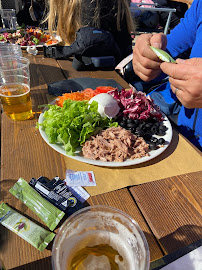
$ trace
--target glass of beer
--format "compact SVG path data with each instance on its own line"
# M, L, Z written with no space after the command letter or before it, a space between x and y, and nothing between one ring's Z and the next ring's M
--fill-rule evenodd
M30 81L29 64L29 60L25 58L21 57L16 57L0 57L0 96L4 111L9 118L13 120L25 120L29 119L33 117L32 110L32 106L30 94Z
M106 206L89 206L78 211L68 218L61 227L55 238L52 251L52 265L54 270L106 270L111 269L116 270L120 269L127 270L149 270L150 258L148 245L145 237L137 222L120 210Z

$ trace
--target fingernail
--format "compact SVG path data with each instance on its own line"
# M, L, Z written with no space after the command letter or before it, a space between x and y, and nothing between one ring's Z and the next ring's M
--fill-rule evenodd
M179 63L183 63L181 64L185 63L185 60L183 59L177 59L176 62Z
M156 48L161 49L161 43L155 43L151 44L152 46Z

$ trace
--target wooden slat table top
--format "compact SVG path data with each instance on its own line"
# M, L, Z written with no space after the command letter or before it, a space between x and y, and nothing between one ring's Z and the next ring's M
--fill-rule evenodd
M137 204L153 233L161 245L166 254L173 252L183 247L191 244L202 238L202 175L200 171L193 173L182 175L153 182L150 182L143 185L139 185L129 188Z
M110 71L98 70L96 72L94 71L76 71L76 70L72 68L72 63L71 61L59 60L57 61L63 72L65 77L68 79L80 77L100 78L105 79L112 79L116 80L119 84L123 86L123 88L127 88L129 87L127 82L114 71Z
M124 87L128 87L127 83L114 71L79 72L74 70L70 61L55 61L54 59L44 58L41 53L37 56L25 55L30 59L31 85L31 94L33 103L34 119L20 122L15 122L8 119L4 113L2 114L1 133L1 188L0 192L1 200L7 203L35 222L46 228L35 214L8 192L20 176L28 181L33 177L46 176L51 179L57 175L63 179L65 176L66 169L63 156L52 149L44 142L35 126L41 109L37 105L47 104L47 84L53 82L69 78L82 77L89 77L114 79ZM89 205L100 205L104 204L118 208L130 215L137 221L144 232L149 245L151 256L151 260L155 260L161 257L167 252L171 252L181 245L170 242L168 248L162 238L172 234L173 227L171 223L173 219L164 220L148 214L146 210L151 204L150 200L155 201L156 196L146 193L141 198L146 203L140 204L140 188L147 189L148 185L146 184L135 187L130 190L127 188L91 197L88 201ZM0 248L0 257L5 263L6 269L47 270L51 269L51 245L41 253L22 239L2 226L0 226L1 247ZM183 225L183 212L188 213L187 207L192 209L195 229L200 226L200 222L198 214L200 202L199 198L201 185L196 181L198 185L197 189L198 195L194 195L195 176L191 174L186 178L191 179L188 186L182 184L183 190L186 190L183 196L185 209L179 214ZM164 195L165 201L165 206L169 205L169 200L173 198L172 192L165 196L164 192L165 182L166 181L167 185L181 187L179 183L180 176L168 179L152 182L153 190L157 189L159 198ZM188 240L183 243L189 243L197 239L200 234L197 230L194 234L190 234L184 229L183 231ZM163 214L163 209L167 210L160 201L156 206L156 212ZM160 226L165 226L167 229L164 234L159 231ZM176 196L176 203L181 204L177 201L182 197ZM188 218L188 225L192 224ZM189 204L184 202L189 199ZM185 187L190 189L189 193ZM139 191L136 195L137 187ZM178 194L177 189L174 194ZM198 176L202 175L201 171Z

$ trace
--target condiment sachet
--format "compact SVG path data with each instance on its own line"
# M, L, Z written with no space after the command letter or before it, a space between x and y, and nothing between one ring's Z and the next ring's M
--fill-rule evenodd
M45 199L33 188L22 178L19 178L15 185L9 190L9 192L19 199L38 216L49 228L50 230L54 230L62 218L64 217L65 213L56 207L48 201Z
M33 222L13 209L3 202L0 206L0 223L7 228L12 231L32 245L40 251L43 251L47 246L53 239L55 237L55 233L51 232L48 231Z

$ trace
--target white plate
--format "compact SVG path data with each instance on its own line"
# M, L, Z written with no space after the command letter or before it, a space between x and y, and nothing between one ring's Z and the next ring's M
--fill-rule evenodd
M146 156L138 159L132 159L134 160L128 159L123 162L106 162L98 160L94 160L83 157L81 152L77 151L75 156L71 156L67 155L62 144L50 144L48 140L48 138L45 132L42 128L43 127L39 126L39 131L42 137L49 146L58 152L70 158L86 163L99 166L112 167L118 167L129 166L139 164L150 160L158 156L163 152L164 152L170 143L172 138L172 127L170 122L166 116L164 116L164 125L168 128L166 132L165 136L161 136L166 141L164 146L159 148L156 150L152 150L149 152L150 156ZM47 110L47 107L40 115L38 121L40 125L42 123L44 119L43 115L45 110ZM160 138L160 136L155 135L155 137Z
M47 46L47 47L56 45L60 42L58 40L58 42L48 45L46 45L46 43L41 44L37 45L23 46L21 46L22 49L26 49L28 47L36 46L36 48L42 48L43 46Z
M43 44L36 45L24 46L19 46L23 49L27 49L29 47L36 46L36 48L42 48L43 47L45 43Z

